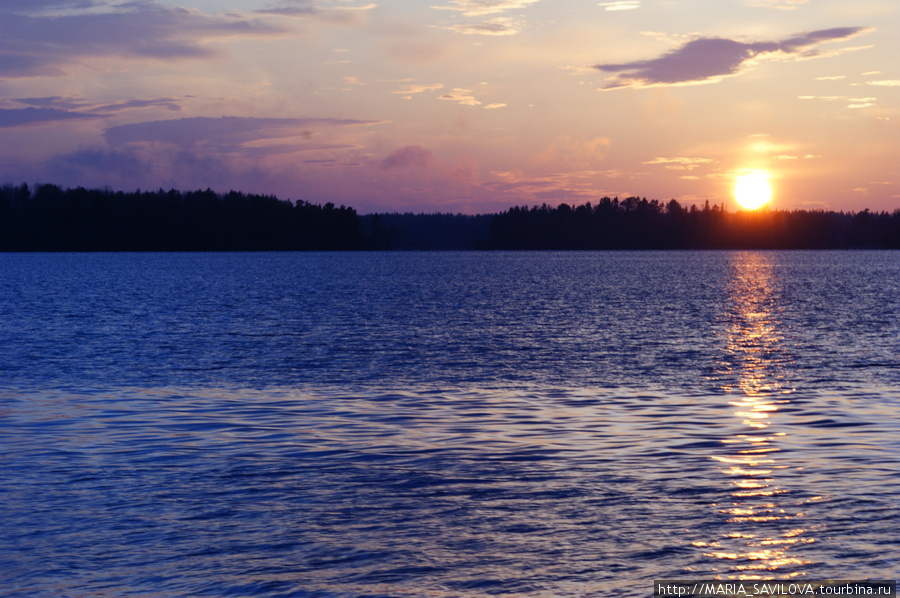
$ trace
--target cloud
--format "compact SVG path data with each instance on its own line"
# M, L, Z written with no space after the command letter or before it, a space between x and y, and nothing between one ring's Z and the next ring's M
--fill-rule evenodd
M533 175L510 171L491 171L494 180L482 182L480 186L494 194L506 194L514 197L516 202L527 201L541 202L546 201L554 202L569 201L594 201L604 196L630 195L627 189L609 189L603 187L612 179L619 179L624 174L619 171L580 170L543 175Z
M837 101L844 100L848 98L845 96L823 96L805 95L803 96L798 96L798 99L807 100Z
M42 97L36 97L16 98L11 100L18 104L40 108L53 108L66 110L83 108L88 105L83 99L65 96L46 96Z
M877 98L869 97L864 98L851 98L847 108L854 109L858 109L870 107L875 105Z
M391 92L392 94L407 95L422 93L428 91L434 91L442 89L444 85L439 83L431 84L417 84L413 83L403 86L401 89Z
M33 12L51 9L60 9L75 10L92 8L99 3L94 0L3 0L3 12Z
M4 124L0 126L24 126L64 120L76 120L111 116L113 113L136 109L161 107L171 111L181 111L180 99L169 97L142 99L141 98L97 104L90 103L81 98L58 96L37 97L15 98L10 101L29 107L24 109L4 110L0 120Z
M482 16L498 14L512 10L523 8L540 0L450 0L450 6L431 6L438 10L449 10L461 12L464 16ZM445 26L444 29L467 35L509 36L519 33L522 28L521 23L508 17L498 16L488 20L475 23L458 24Z
M379 122L348 119L312 118L193 117L180 119L151 121L115 126L104 130L104 139L113 146L122 146L130 144L162 143L185 147L203 146L206 150L220 153L225 152L260 153L264 154L293 152L304 149L304 145L273 145L253 148L245 145L250 142L297 138L309 139L313 134L310 129L314 129L373 124ZM316 144L309 149L323 149L347 146L337 146Z
M444 100L455 101L461 104L470 106L481 105L481 102L476 99L472 94L472 91L467 89L455 88L452 92L444 94L439 97L440 100Z
M311 16L317 14L318 10L311 6L304 6L300 7L296 6L282 6L265 9L259 9L253 12L265 15L292 17L300 17Z
M113 184L132 186L139 184L152 169L150 165L142 160L135 152L128 150L109 149L92 147L80 149L76 151L54 157L46 164L46 170L53 173L54 180L71 181L77 184L103 186Z
M714 162L714 160L706 158L675 157L671 158L658 157L642 163L646 165L662 165L666 168L672 170L693 170L702 165Z
M94 114L87 114L53 108L42 108L29 107L20 109L0 109L0 128L9 128L31 126L54 122L100 118L106 115Z
M846 108L856 109L870 107L875 105L874 102L878 99L874 97L862 97L854 98L846 96L816 96L809 95L805 96L799 96L798 99L805 100L816 100L832 102L839 101L845 101L849 102Z
M900 80L880 80L878 81L870 81L866 83L869 85L887 87L900 87Z
M610 139L603 137L598 137L591 139L578 138L567 135L561 135L553 140L541 151L530 158L529 163L532 167L545 170L588 171L594 171L599 164L603 162L611 145Z
M275 173L262 170L256 166L233 156L210 154L183 148L172 151L149 151L145 148L133 147L116 148L88 147L54 157L42 165L33 178L40 180L51 180L67 186L82 185L88 187L110 186L121 189L148 188L158 187L190 189L211 187L217 190L275 188L279 181Z
M444 27L444 29L467 35L478 35L507 36L514 35L520 32L522 28L521 24L518 22L506 17L497 17L488 21L477 23L451 25Z
M807 4L810 0L752 0L749 2L750 6L758 7L771 8L781 10L796 10L802 5Z
M431 151L419 145L410 145L398 149L382 160L381 165L382 169L390 169L411 167L420 168L424 168L430 165L434 161L434 157Z
M41 97L16 98L11 101L19 104L40 108L54 108L60 110L79 110L89 112L116 112L133 109L138 109L150 107L160 107L179 112L182 108L180 99L171 97L149 98L140 98L97 104L90 103L81 98L66 96L45 96Z
M267 8L255 10L254 13L268 16L291 17L312 18L333 24L355 26L363 23L366 12L379 6L373 3L351 6L320 6L309 0L288 0L278 5Z
M515 9L523 8L531 4L538 2L540 0L450 0L450 6L433 6L432 8L439 10L447 10L458 11L467 16L480 16L500 13Z
M257 20L234 16L209 16L194 10L163 6L151 1L113 5L97 2L16 2L0 3L0 77L60 76L74 65L88 58L105 57L164 60L205 58L215 54L205 42L210 39L235 36L262 36L285 33L283 28ZM42 12L49 7L69 9L65 12ZM80 10L92 6L90 11Z
M844 27L803 33L778 42L757 42L747 43L721 38L698 38L684 44L680 47L658 58L619 64L598 64L593 67L601 71L616 73L602 89L613 89L627 87L637 88L696 84L716 82L725 77L739 74L754 61L765 57L805 59L822 55L814 48L820 44L847 39L872 30L864 27Z
M97 105L91 108L91 110L101 110L105 112L116 112L128 110L155 107L160 107L172 111L181 111L182 107L179 99L170 97L163 97L159 98L142 99L138 98L110 103Z
M621 0L617 1L599 3L597 6L604 7L606 11L621 11L638 9L641 5L640 0Z

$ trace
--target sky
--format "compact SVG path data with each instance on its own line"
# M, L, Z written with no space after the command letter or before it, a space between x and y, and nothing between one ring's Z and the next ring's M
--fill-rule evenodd
M67 187L240 191L354 207L361 213L390 211L488 213L523 205L578 205L610 196L721 204L736 211L733 189L738 175L756 170L769 176L775 209L894 210L900 207L900 8L896 0L469 0L0 0L0 183L52 183Z

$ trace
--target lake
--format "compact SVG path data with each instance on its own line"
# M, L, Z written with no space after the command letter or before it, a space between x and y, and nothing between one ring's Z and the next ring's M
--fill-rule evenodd
M900 252L854 252L577 252L105 254L0 254L0 596L143 597L301 596L305 597L648 596L653 578L786 579L900 578L900 483Z

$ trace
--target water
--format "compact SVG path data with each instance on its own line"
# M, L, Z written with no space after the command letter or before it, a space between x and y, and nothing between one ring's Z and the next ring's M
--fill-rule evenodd
M0 596L336 596L647 596L654 578L897 578L900 568L896 529L900 514L900 252L475 253L344 254L1 254L0 270Z

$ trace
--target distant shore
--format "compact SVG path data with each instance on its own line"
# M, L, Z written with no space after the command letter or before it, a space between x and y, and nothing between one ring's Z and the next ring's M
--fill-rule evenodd
M170 190L122 192L105 189L66 188L46 183L30 188L26 184L0 186L0 251L290 251L319 250L559 250L654 249L900 249L900 209L891 212L848 212L764 209L753 212L730 212L718 205L686 208L674 199L667 202L642 198L600 198L596 203L512 207L504 212L482 215L390 213L360 215L351 207L284 200L273 196L203 190L185 192Z

